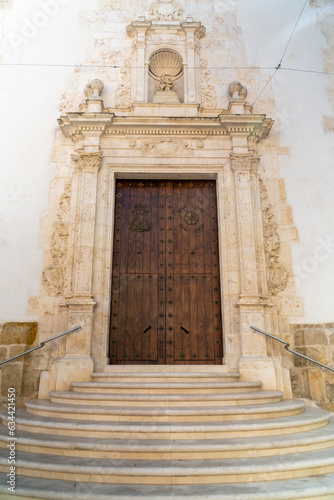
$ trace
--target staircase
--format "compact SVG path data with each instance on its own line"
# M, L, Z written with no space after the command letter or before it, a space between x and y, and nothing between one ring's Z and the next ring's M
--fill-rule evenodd
M262 391L260 382L240 382L238 373L225 373L220 366L184 366L131 366L119 367L107 367L106 372L94 374L91 382L73 382L71 392L50 392L50 400L31 400L26 403L26 409L18 409L16 416L16 493L8 492L7 478L8 468L8 439L7 416L3 413L0 431L0 499L97 499L133 500L137 498L156 500L174 499L241 500L334 499L334 421L326 411L316 408L305 408L304 402L297 400L284 400L280 391Z

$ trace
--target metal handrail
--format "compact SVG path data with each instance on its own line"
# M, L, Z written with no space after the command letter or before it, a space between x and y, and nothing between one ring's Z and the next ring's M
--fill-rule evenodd
M8 359L1 362L0 361L0 366L14 360L36 350L40 349L45 346L45 344L56 339L61 337L67 334L69 334L80 329L81 327L82 326L77 326L77 327L57 335L40 343L40 345L33 348L29 350Z
M250 328L267 336L284 344L285 344L284 348L288 351L307 360L317 364L324 368L334 372L334 369L328 366L309 357L300 353L289 348L290 344L287 342L279 338L260 329L256 327L251 326Z

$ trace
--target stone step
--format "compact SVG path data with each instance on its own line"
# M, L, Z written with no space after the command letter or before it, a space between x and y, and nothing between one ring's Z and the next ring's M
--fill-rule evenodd
M231 372L226 365L190 365L184 364L182 365L122 365L120 368L120 365L106 365L103 371L105 373L114 373L119 374L120 370L123 373L144 373L146 372L163 374L166 373L168 374L173 373L212 373L223 374L227 376L240 376L239 372Z
M84 393L69 391L52 391L49 393L51 401L61 404L69 404L88 405L93 404L97 406L117 406L121 403L123 407L128 406L167 407L172 406L176 407L197 406L223 406L257 404L263 404L281 401L284 394L280 391L262 391L221 394L204 394L206 395L184 394L153 395L145 394L104 394Z
M72 382L71 385L73 392L81 392L99 394L199 394L220 394L258 391L261 387L261 382L182 382L148 382L135 382Z
M92 373L92 379L97 382L139 382L160 382L165 383L177 381L183 382L208 382L231 381L238 381L240 374L238 373L210 372L169 372L165 373L157 372L151 372L145 367L147 371L143 372L133 371L135 372L121 372L110 373L106 372L102 373Z
M273 419L268 419L237 421L193 423L186 422L170 423L123 422L99 421L74 421L69 419L38 417L20 409L17 410L16 419L16 428L23 431L44 434L50 434L66 436L121 439L135 439L139 440L148 439L215 439L268 436L282 435L308 431L326 426L329 420L330 414L317 408L307 408L303 413L289 417L284 417ZM7 426L7 417L5 412L2 416L4 425Z
M17 457L16 464L17 473L24 476L39 478L48 478L72 481L85 481L88 475L91 483L126 484L159 484L166 485L170 484L181 485L245 483L256 481L267 481L307 477L334 473L334 448L324 450L280 456L246 458L242 460L235 459L215 460L174 460L169 462L149 460L125 460L97 459L61 456L32 454L21 451ZM0 449L0 472L8 472L8 449Z
M39 454L50 454L60 456L64 455L74 457L144 460L200 460L242 458L292 454L325 449L334 447L334 417L328 426L313 431L287 435L252 437L232 439L182 440L137 440L94 438L80 438L72 436L63 437L51 434L42 435L21 431L16 436L16 450ZM0 447L6 448L8 441L8 430L4 427L0 427Z
M267 418L265 419L296 415L304 411L305 406L305 402L298 400L286 400L264 405L233 406L209 407L190 407L178 408L170 407L166 408L154 407L129 407L117 406L113 407L93 406L85 406L65 404L59 404L46 400L36 400L26 401L26 406L27 412L39 416L82 420L107 421L158 422L185 422L234 421Z
M158 500L256 500L334 500L334 474L298 479L287 479L268 482L234 483L223 485L213 485L179 486L174 484L153 486L137 485L127 485L115 484L111 489L109 484L104 484L55 480L51 479L36 479L22 476L17 483L16 492L9 495L6 483L7 478L4 474L0 474L0 500L33 500L37 499L48 500L89 500L93 498L97 500Z

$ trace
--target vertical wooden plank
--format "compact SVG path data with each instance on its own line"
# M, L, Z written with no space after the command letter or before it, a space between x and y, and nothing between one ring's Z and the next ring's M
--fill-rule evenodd
M161 223L157 230L158 246L158 258L157 262L158 284L158 301L156 313L158 320L158 364L166 364L166 299L167 295L166 286L166 235L166 190L164 181L158 181L155 190L155 196L157 204L159 208L159 222ZM163 267L159 266L163 263Z

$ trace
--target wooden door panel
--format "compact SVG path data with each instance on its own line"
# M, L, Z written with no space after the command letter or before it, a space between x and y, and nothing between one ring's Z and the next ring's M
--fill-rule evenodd
M219 340L221 333L215 328L219 327L219 317L214 315L212 300L213 276L201 274L195 275L174 275L175 289L175 304L173 318L173 323L175 343L175 360L180 361L195 362L199 361L208 362L215 362L215 343L217 339Z
M112 280L112 299L110 349L111 363L155 364L196 363L218 364L222 363L222 330L219 276L217 210L216 204L215 181L153 181L127 180L117 182L116 199L114 253Z
M119 306L119 316L117 332L117 359L125 362L142 361L157 362L157 329L158 287L158 275L127 275L121 274L120 279Z

